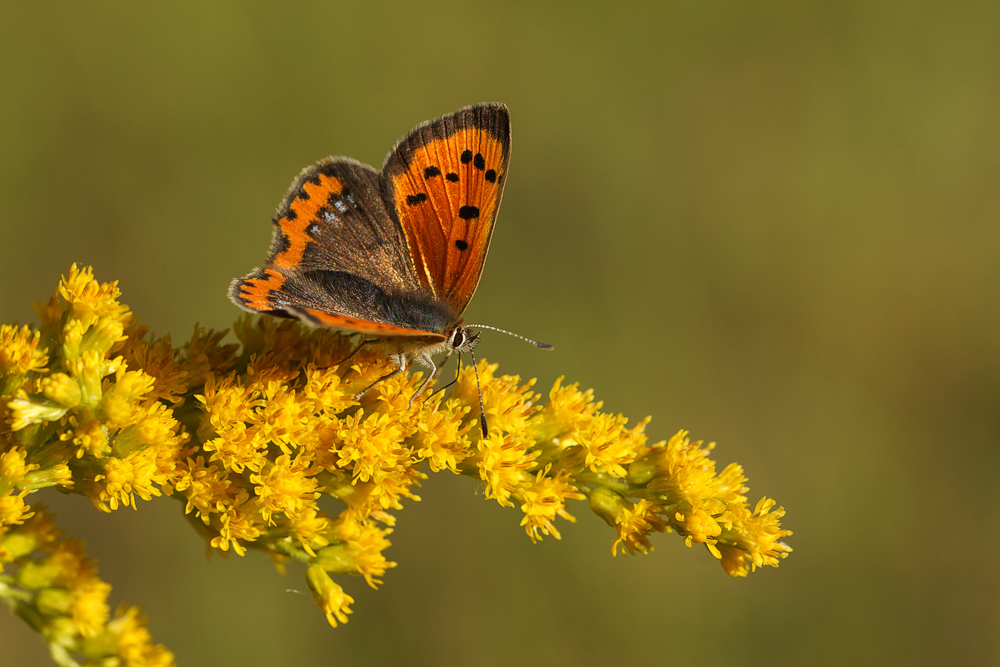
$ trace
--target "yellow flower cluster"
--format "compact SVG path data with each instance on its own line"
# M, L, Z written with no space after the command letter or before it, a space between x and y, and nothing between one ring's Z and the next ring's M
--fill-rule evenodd
M546 535L560 538L556 518L574 521L567 502L582 499L617 531L611 551L648 552L652 532L677 531L689 545L702 542L730 574L743 576L760 565L775 565L791 550L779 540L791 533L779 527L783 510L766 498L749 510L741 467L734 464L717 474L708 447L681 432L668 441L649 446L644 432L648 418L629 428L625 417L602 412L591 392L557 381L543 403L530 382L496 374L497 366L482 362L477 365L489 436L479 430L480 395L473 368L463 367L450 394L415 393L421 377L402 374L381 381L358 401L356 394L392 370L384 350L368 345L352 356L353 340L327 330L307 329L289 320L240 318L233 329L240 346L223 344L224 333L196 329L187 344L175 349L169 337L155 339L120 302L117 284L97 283L90 270L73 267L49 302L38 307L40 328L2 326L0 339L0 544L31 536L36 518L24 500L29 493L54 484L89 497L99 509L109 512L164 493L182 502L186 513L199 520L211 547L243 555L249 547L270 554L281 568L291 558L307 564L306 581L331 624L346 622L352 600L330 575L359 574L374 588L393 563L384 557L397 512L429 472L448 471L480 479L489 498L522 511L521 524L534 542ZM72 615L79 636L108 631L115 621L95 621ZM341 502L338 514L326 514L317 504L325 495ZM26 568L15 556L0 547L0 567ZM54 552L56 541L35 539L33 550Z
M81 541L63 536L49 513L40 506L14 530L6 532L0 539L0 564L7 566L0 574L0 598L20 617L43 636L48 643L52 659L59 665L132 665L144 667L167 667L175 665L173 655L163 646L153 644L139 608L122 606L112 614L107 602L111 587L99 578L93 560L86 557Z
M121 607L112 617L106 601L111 587L100 579L78 540L63 538L47 511L24 502L27 494L56 485L89 496L96 506L106 511L160 494L158 487L169 479L187 436L155 390L158 380L119 353L131 340L127 330L135 330L133 316L118 301L117 285L96 283L91 272L73 267L51 300L37 308L42 324L37 330L4 325L0 329L0 407L3 411L0 423L0 597L46 639L54 660L60 664L172 665L173 657L164 647L153 645L138 609Z

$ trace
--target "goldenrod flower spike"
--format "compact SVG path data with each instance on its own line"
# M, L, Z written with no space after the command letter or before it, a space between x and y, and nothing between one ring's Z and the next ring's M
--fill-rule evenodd
M464 367L450 393L416 392L422 377L399 374L378 384L356 403L355 395L391 370L384 351L367 346L344 364L354 345L350 339L327 330L308 329L288 320L240 318L232 328L240 345L223 344L224 333L195 329L189 341L175 348L169 336L155 339L121 302L117 283L97 283L91 269L73 266L50 301L38 306L40 328L2 325L0 337L0 596L47 638L56 661L69 665L86 641L90 652L97 637L107 657L127 658L135 664L172 664L170 653L150 643L138 610L121 610L112 619L105 602L108 590L76 541L61 538L48 513L25 502L29 494L52 485L86 496L102 511L114 511L161 494L175 498L200 525L211 547L243 556L250 547L271 555L279 569L292 559L307 563L306 580L331 625L347 622L353 600L330 575L360 574L374 588L395 564L384 557L397 515L429 472L449 471L474 477L485 486L486 497L521 511L521 524L532 541L560 534L557 519L574 522L570 504L583 500L614 529L612 553L648 553L653 533L676 531L689 546L701 542L732 576L743 576L763 565L776 566L791 550L781 540L792 533L779 527L784 510L765 498L750 509L742 468L734 463L719 472L709 454L714 445L691 441L684 430L660 444L647 444L647 418L630 427L625 416L602 412L592 393L558 379L543 402L532 381L498 374L496 364L478 363L489 436L484 439L478 426L479 395L472 367ZM327 515L317 503L325 495L341 502L338 515Z

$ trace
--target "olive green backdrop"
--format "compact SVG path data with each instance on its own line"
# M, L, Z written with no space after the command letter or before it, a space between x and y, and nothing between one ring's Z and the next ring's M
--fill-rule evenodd
M504 370L549 385L560 374L594 389L609 410L654 418L647 431L658 441L682 428L718 444L715 460L745 465L753 501L767 494L786 507L794 554L779 568L732 580L701 548L687 549L675 535L656 536L650 556L611 558L612 531L578 502L560 540L531 545L514 510L501 510L473 480L435 474L401 514L388 556L400 563L377 592L348 579L355 612L348 625L332 630L310 600L299 568L282 578L260 554L206 561L204 545L166 498L103 516L81 498L39 493L97 558L115 597L143 606L156 640L169 645L182 665L689 665L996 664L1000 659L1000 480L1000 309L1000 6L995 3L637 3L612 9L609 3L208 3L4 3L0 9L0 321L34 321L29 301L50 294L72 261L93 264L100 280L120 280L125 302L156 331L184 340L197 322L222 329L239 314L225 297L227 284L265 258L272 212L299 169L331 153L379 164L397 138L417 123L474 102L504 101L514 119L511 171L489 261L468 317L557 344L553 354L487 332L478 350ZM5 611L0 614L0 664L48 665L43 643Z

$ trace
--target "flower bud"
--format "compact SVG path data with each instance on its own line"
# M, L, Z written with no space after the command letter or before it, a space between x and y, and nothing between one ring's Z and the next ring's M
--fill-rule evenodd
M602 518L611 526L616 526L616 520L624 510L630 508L631 504L618 493L604 487L597 487L589 494L589 501L590 507L598 516Z

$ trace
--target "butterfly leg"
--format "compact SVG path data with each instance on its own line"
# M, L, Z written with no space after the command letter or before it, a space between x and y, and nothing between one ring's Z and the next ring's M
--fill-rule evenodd
M447 383L436 388L432 394L433 396L443 391L457 383L460 375L462 360L460 353L458 356L458 364L456 368L455 377ZM447 355L450 356L451 352L450 350ZM447 356L445 360L446 362L448 357Z
M381 377L358 393L354 396L354 400L357 401L378 384L402 372L406 369L407 363L406 355L401 351L395 356L397 368L391 372Z
M427 386L434 380L435 380L441 369L453 352L449 349L440 365L434 363L433 359L428 353L415 358L415 360L430 369L430 372L410 399L408 409L412 408L412 404L415 398L422 393Z

